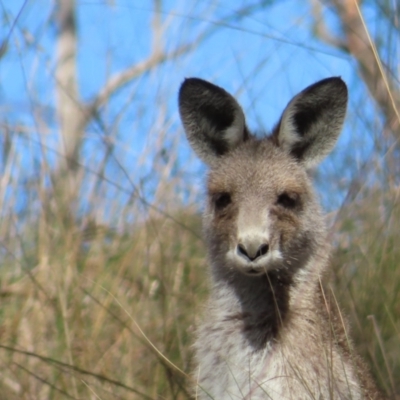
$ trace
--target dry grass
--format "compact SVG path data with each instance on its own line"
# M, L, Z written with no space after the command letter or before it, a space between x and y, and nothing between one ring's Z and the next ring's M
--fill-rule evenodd
M352 335L358 351L368 362L379 384L391 398L398 398L400 391L400 249L398 243L398 237L400 230L400 216L399 189L384 190L380 189L367 189L360 198L344 209L338 225L338 245L333 258L333 265L335 273L335 292L341 303L350 317L352 324Z
M52 224L37 223L39 242L31 251L31 259L36 261L16 274L11 263L1 271L2 291L0 360L1 364L0 384L3 399L59 399L64 398L117 399L158 398L175 399L188 398L183 371L188 371L191 358L191 335L199 306L205 296L204 261L201 240L190 231L199 232L199 218L183 211L176 217L182 225L178 225L167 217L150 218L145 222L119 233L105 227L94 228L81 232Z

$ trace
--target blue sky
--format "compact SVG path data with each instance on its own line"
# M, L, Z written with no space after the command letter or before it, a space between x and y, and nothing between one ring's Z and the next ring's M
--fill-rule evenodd
M167 29L159 40L164 48L171 49L188 42L204 30L213 30L211 35L187 54L150 71L137 79L115 94L102 110L101 121L92 123L87 130L82 160L92 169L101 162L104 152L104 137L111 134L115 143L114 157L106 171L110 178L129 191L132 183L143 185L143 191L152 192L158 184L159 175L153 179L152 174L158 141L165 140L164 150L178 153L178 163L183 179L195 187L201 187L203 167L192 155L183 136L177 113L176 95L180 84L185 77L198 76L218 84L237 96L245 111L249 127L258 132L267 131L273 127L290 98L309 84L329 76L340 76L348 83L350 91L349 115L353 116L360 105L365 111L374 110L365 93L365 89L355 73L355 67L350 58L313 38L311 11L308 2L297 0L277 1L245 18L224 19L251 1L213 1L189 2L181 0L164 1L160 16ZM5 23L0 30L2 38L7 38L9 50L0 61L0 116L9 122L25 124L32 130L21 142L21 153L28 155L22 158L29 172L40 158L37 142L44 140L49 149L57 149L58 139L54 72L56 57L55 41L57 36L57 27L53 20L54 2L42 0L31 1L0 0ZM110 2L105 1L77 1L78 41L78 72L80 91L83 100L90 101L111 76L148 57L154 44L152 25L154 21L153 2L124 0ZM356 121L346 126L334 154L322 165L322 174L338 174L337 179L350 180L356 169L369 155L373 142L373 136L360 131ZM339 205L346 192L332 192L332 185L321 180L320 187L325 206L332 210ZM57 153L50 151L45 155L53 163L57 157ZM335 29L336 20L327 12L331 28ZM38 126L46 125L46 136L38 132ZM109 192L111 197L120 190L115 186ZM145 152L146 160L139 160Z

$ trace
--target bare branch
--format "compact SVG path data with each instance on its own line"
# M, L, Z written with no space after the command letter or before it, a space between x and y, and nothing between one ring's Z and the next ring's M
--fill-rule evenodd
M87 111L86 115L88 119L117 91L130 81L164 62L178 57L184 54L196 45L196 43L190 43L180 47L177 49L169 53L159 52L154 53L147 59L126 69L110 78L110 79L100 91L93 101L86 107Z
M59 117L61 134L61 153L63 156L60 160L62 170L75 168L84 127L83 122L82 107L79 100L76 66L76 51L77 45L75 11L75 0L58 0L57 7L57 15L59 30L59 34L57 37L57 48L58 54L56 74L56 88L58 104L57 108Z
M400 121L398 111L400 108L400 93L393 80L387 75L383 69L378 55L370 38L362 17L359 6L358 0L331 0L338 13L346 39L348 49L357 61L360 74L367 86L371 94L380 108L385 117L387 125L390 130L396 139L400 138Z
M329 45L333 46L346 52L349 52L346 42L340 38L333 36L329 31L325 23L322 14L322 8L320 0L311 0L312 13L314 17L314 26L313 28L315 35Z
M168 52L163 51L161 47L162 41L158 39L162 36L161 22L160 20L161 10L159 1L155 0L154 4L156 10L153 22L154 32L155 37L153 41L153 52L149 58L118 73L112 77L108 81L93 100L86 106L84 115L86 119L86 123L98 112L99 108L107 102L111 96L125 85L125 84L149 70L163 63L177 58L187 53L198 45L223 25L233 20L239 20L251 14L255 10L266 5L256 2L255 4L247 5L229 15L222 20L214 23L200 34L193 40L189 43L184 44L172 51Z

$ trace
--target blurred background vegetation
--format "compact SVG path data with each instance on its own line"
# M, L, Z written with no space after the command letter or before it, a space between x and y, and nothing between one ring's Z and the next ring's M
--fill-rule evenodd
M201 76L236 94L247 112L250 128L270 129L291 96L312 82L331 75L342 75L350 87L350 101L346 127L336 150L316 173L316 185L327 212L334 250L330 286L350 321L356 348L367 361L380 387L392 399L400 399L400 170L399 3L391 0L283 0L148 1L0 0L1 25L0 62L0 399L189 399L193 332L207 295L207 268L200 219L203 167L189 152L177 114L176 93L184 76Z

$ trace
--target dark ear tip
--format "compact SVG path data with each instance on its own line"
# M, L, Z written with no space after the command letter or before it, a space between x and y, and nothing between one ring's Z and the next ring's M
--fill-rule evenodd
M196 85L197 82L202 80L198 78L190 77L192 78L185 78L182 84L181 83L181 88L184 87L189 86Z
M189 78L184 78L184 81L182 85L187 84L192 84L204 83L208 82L200 78L195 77L191 77Z
M348 95L348 91L346 83L339 77L330 77L319 81L315 83L304 89L303 94L313 92L317 92L321 94L325 94L326 97L331 99L341 104L347 103Z
M183 88L195 87L214 86L208 82L202 79L194 77L190 77L192 78L185 78L182 84L181 85L180 90L185 89Z
M185 90L188 88L193 89L198 88L210 90L215 91L215 90L219 91L223 90L222 89L215 85L207 81L200 78L192 77L190 78L185 78L182 84L181 83L180 91Z
M192 77L190 78L185 78L183 82L180 87L178 97L181 100L184 95L192 93L195 91L196 93L196 89L203 88L209 84L208 82L203 80L199 78Z
M324 85L322 84L335 85L347 87L345 83L340 76L333 76L335 77L331 77L323 79L315 83L315 85L320 85L318 84Z
M316 83L319 84L328 86L331 90L336 90L339 94L343 95L347 95L348 91L346 83L344 82L340 76L336 77L332 77L324 79Z
M185 78L180 87L179 92L179 99L182 96L183 92L189 88L191 86L192 86L194 80L196 80L196 78Z
M199 102L203 103L205 99L212 97L222 100L223 99L231 98L231 95L221 88L205 80L198 78L191 77L193 78L185 78L180 88L178 96L179 104L190 102ZM227 100L223 100L222 103L223 103Z
M347 86L343 79L339 76L335 77L327 78L328 81L333 82L331 83L337 86L337 87L341 87L343 89L347 91Z

